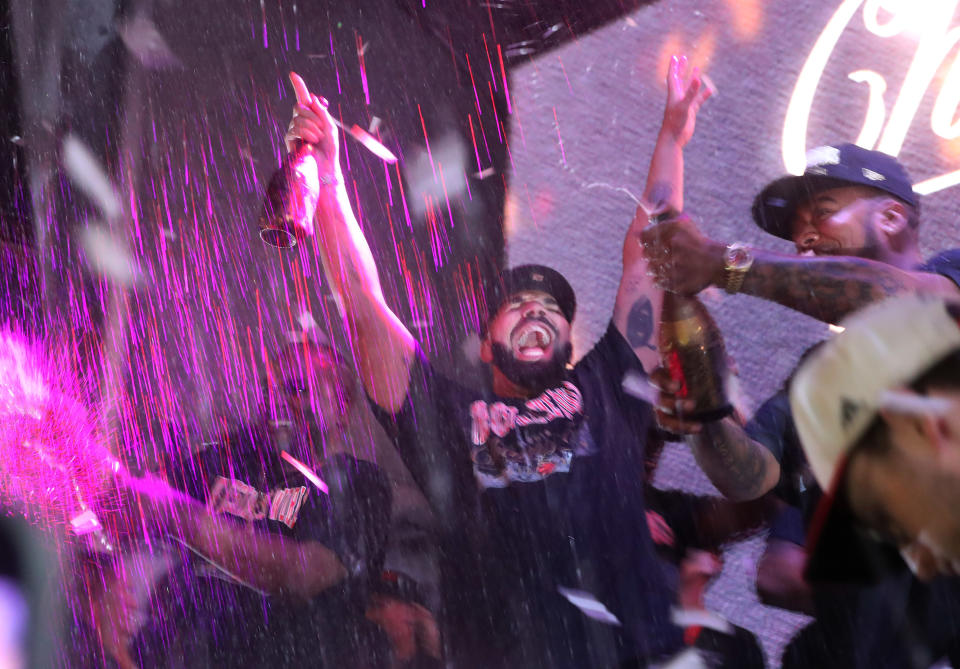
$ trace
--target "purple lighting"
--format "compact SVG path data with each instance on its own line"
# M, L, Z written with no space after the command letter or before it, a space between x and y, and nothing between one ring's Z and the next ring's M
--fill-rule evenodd
M46 526L62 526L69 520L76 534L85 534L100 529L100 522L91 506L105 497L111 477L119 471L121 465L100 443L94 415L73 396L77 384L69 371L57 366L39 346L12 332L6 331L0 334L0 478L3 501L22 512L30 521Z

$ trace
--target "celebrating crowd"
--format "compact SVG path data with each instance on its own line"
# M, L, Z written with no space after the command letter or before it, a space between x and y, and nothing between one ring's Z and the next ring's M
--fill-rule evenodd
M455 668L764 667L766 662L756 636L706 608L703 591L721 569L724 544L769 527L755 583L762 602L812 616L783 653L783 667L929 667L947 657L960 667L960 499L960 394L960 249L923 259L918 248L921 203L904 168L891 156L846 143L812 150L804 174L779 178L761 188L753 204L753 221L766 233L793 242L796 256L705 237L683 203L683 151L711 89L685 59L674 57L668 70L666 106L637 215L614 232L624 237L622 275L608 326L600 340L574 364L571 335L578 297L559 271L539 264L510 267L483 291L479 354L487 372L485 384L468 388L439 369L386 301L374 259L350 202L339 158L339 132L324 99L291 74L297 102L285 139L289 150L311 146L320 174L317 210L305 243L320 259L350 340L341 351L328 340L300 339L272 353L263 416L199 451L185 443L150 477L121 476L124 501L153 543L150 550L92 564L73 589L87 602L77 623L74 661L125 667L200 666L445 667ZM748 421L737 412L707 419L695 413L690 385L698 380L662 363L657 335L664 292L692 297L710 286L775 302L843 330L804 354L786 383ZM701 496L654 487L653 474L665 441L684 441L721 496ZM130 574L151 562L148 592L136 592Z

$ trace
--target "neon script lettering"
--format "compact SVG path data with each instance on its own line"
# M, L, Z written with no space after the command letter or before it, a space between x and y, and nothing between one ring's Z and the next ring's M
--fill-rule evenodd
M867 31L881 39L910 38L916 40L917 46L900 90L889 112L885 100L887 83L883 76L873 70L859 69L849 73L848 78L856 84L866 84L868 92L867 110L856 144L896 156L900 153L923 98L933 82L936 74L960 41L960 27L950 27L959 0L844 0L834 13L814 44L801 71L789 102L782 135L782 155L787 172L801 174L805 168L806 137L813 100L828 62L839 40L862 6L862 20ZM945 140L960 138L960 120L955 119L960 97L960 55L955 55L941 82L930 118L931 128L935 135ZM916 183L915 190L921 194L929 194L960 183L960 169Z

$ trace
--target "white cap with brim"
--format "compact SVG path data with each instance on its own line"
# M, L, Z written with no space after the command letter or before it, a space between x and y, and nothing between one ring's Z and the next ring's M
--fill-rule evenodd
M890 392L915 380L948 354L960 348L960 326L947 307L956 304L942 298L907 296L887 300L862 310L841 323L844 330L816 351L798 370L791 383L790 404L800 441L814 475L825 493L816 512L808 540L808 576L817 577L813 565L846 564L856 539L849 512L837 503L847 457L873 422Z

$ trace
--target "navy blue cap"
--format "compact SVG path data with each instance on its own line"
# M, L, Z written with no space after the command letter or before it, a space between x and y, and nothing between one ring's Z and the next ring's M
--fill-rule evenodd
M554 298L567 321L572 323L576 310L576 299L574 291L562 274L551 268L542 265L528 264L514 267L503 271L486 295L486 317L483 328L496 315L500 308L512 295L525 290L541 291L550 295Z
M807 153L807 166L803 175L782 177L768 184L753 201L752 213L755 223L764 231L792 242L792 220L797 207L817 193L829 189L853 185L867 186L886 192L914 208L919 207L919 197L913 189L911 180L904 167L893 156L847 143L834 146L824 146L813 149Z

